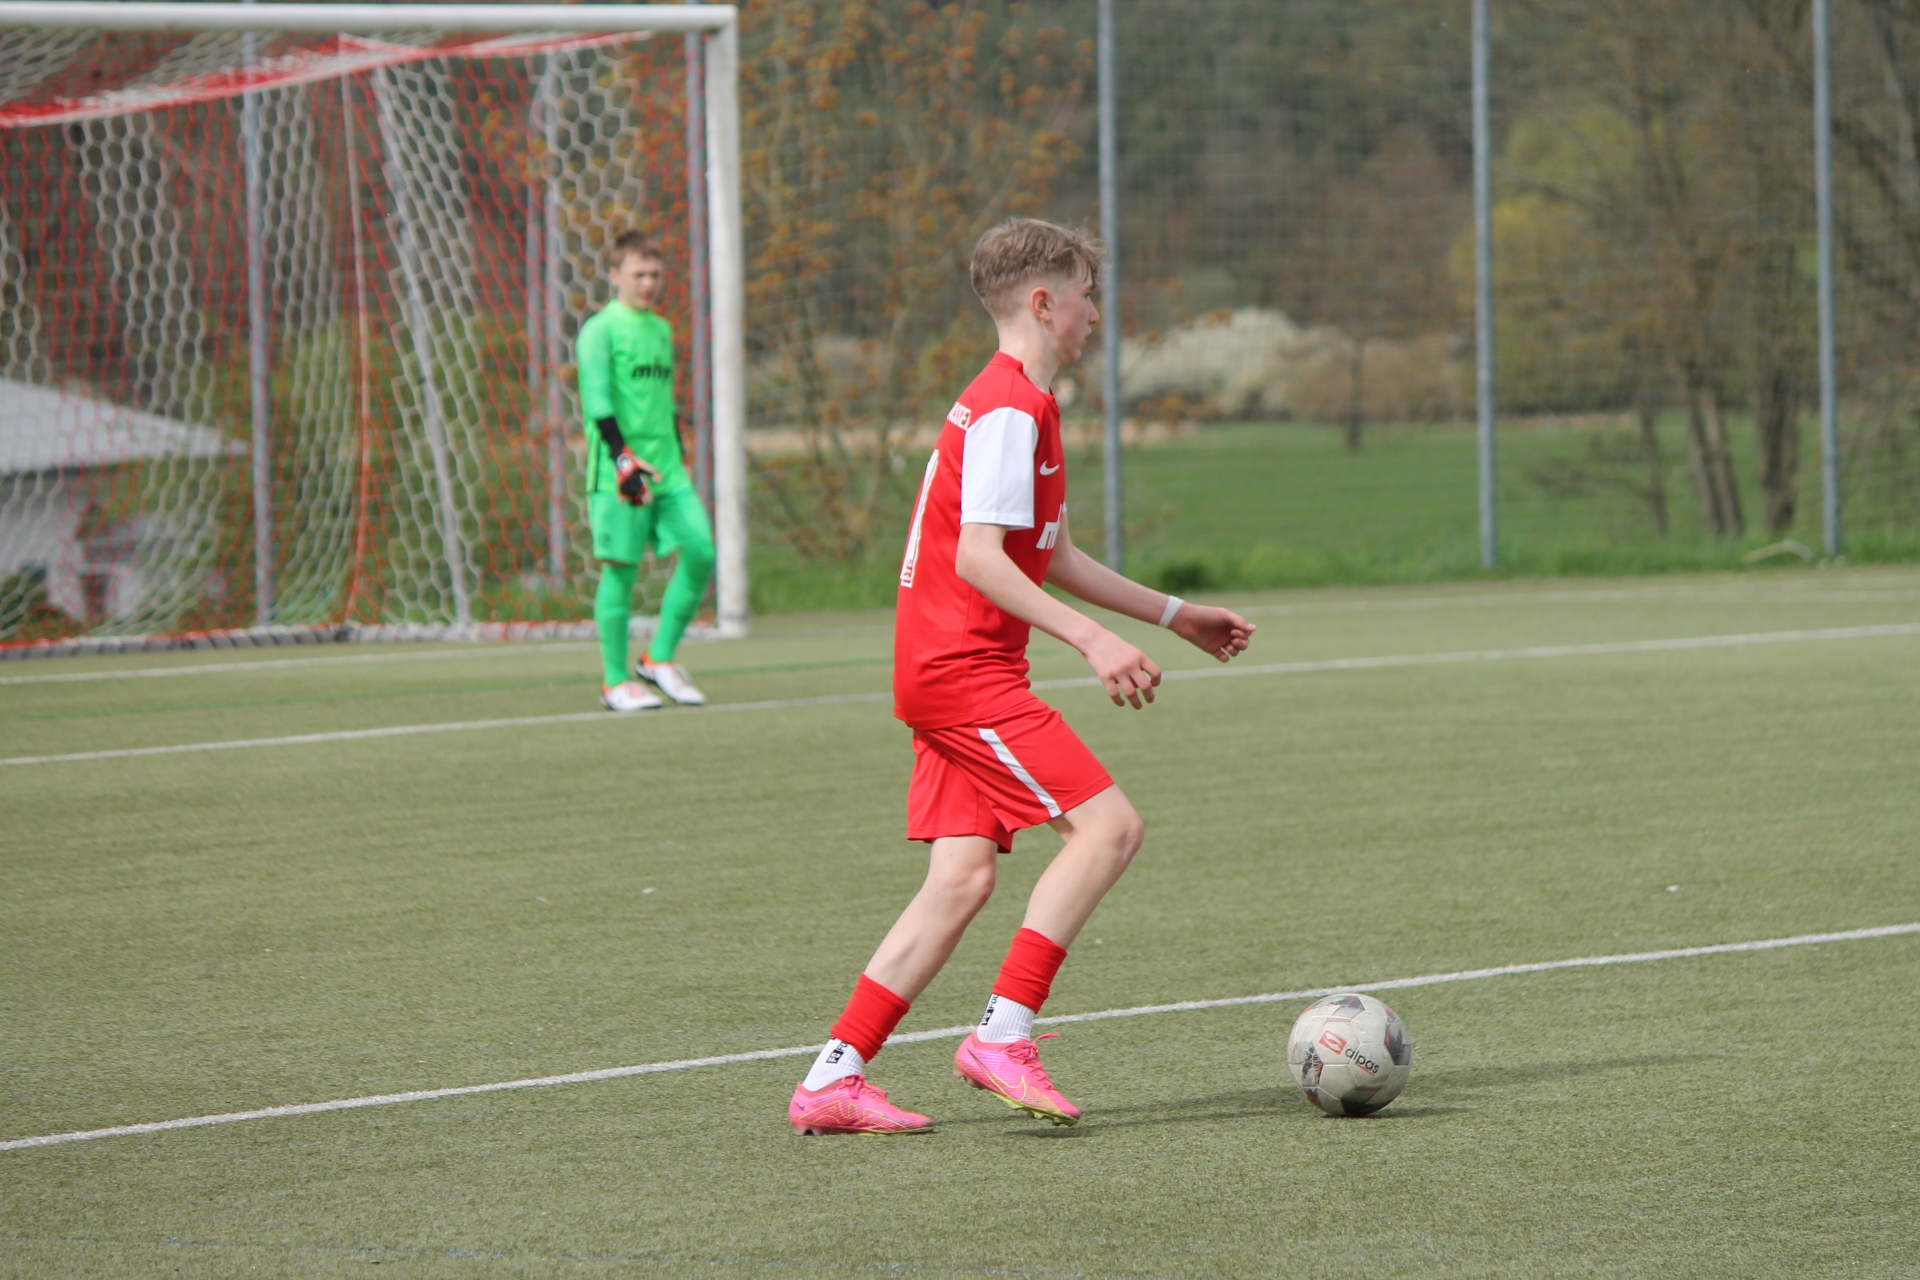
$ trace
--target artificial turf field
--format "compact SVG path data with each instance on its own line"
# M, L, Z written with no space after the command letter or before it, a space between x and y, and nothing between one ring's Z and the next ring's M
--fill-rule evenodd
M1417 1043L1412 1085L1379 1117L1337 1121L1312 1111L1285 1078L1283 1036L1300 1001L1076 1023L1045 1050L1057 1080L1089 1113L1075 1130L1041 1127L951 1079L951 1039L889 1049L875 1080L941 1125L921 1138L799 1140L783 1112L804 1057L0 1152L0 1275L23 1275L494 1275L922 1272L1043 1276L1616 1275L1920 1275L1920 935L1775 950L1511 976L1388 992ZM0 1138L815 1043L924 864L900 835L909 750L884 701L842 701L223 750L0 765ZM1599 651L1172 681L1147 713L1117 711L1084 686L1050 692L1145 814L1147 847L1076 946L1046 1012L1066 1013L1920 921L1920 633L1617 652L1617 642L1920 623L1920 571L1833 569L1709 577L1237 596L1261 624L1253 664L1588 645ZM590 711L595 660L583 645L504 648L327 648L10 664L0 669L1 756L16 758ZM864 614L760 619L754 638L684 655L719 704L883 691L890 619ZM902 1032L972 1022L1054 835L1022 835L994 900ZM1036 679L1081 675L1072 653L1039 639ZM1136 634L1172 668L1204 663L1143 627ZM80 674L218 667L193 676L55 680Z

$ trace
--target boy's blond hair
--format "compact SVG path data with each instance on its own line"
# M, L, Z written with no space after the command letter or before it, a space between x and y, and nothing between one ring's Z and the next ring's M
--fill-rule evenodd
M1033 218L1011 218L986 232L978 242L969 263L972 288L991 315L1000 320L1011 311L1018 288L1031 281L1046 279L1073 281L1084 272L1097 287L1105 250L1086 234Z

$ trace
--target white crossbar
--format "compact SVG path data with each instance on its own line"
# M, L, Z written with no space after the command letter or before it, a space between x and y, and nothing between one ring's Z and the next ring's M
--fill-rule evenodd
M729 29L737 22L737 7L729 4L652 5L594 4L567 5L463 4L279 4L116 2L61 0L52 3L8 0L0 5L0 28L167 31L278 31L311 33L423 31L464 33L560 31L678 33Z

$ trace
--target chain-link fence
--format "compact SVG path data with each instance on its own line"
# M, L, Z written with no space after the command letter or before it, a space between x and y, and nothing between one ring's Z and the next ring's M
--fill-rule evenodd
M1405 580L1477 573L1469 5L1396 0L1119 0L1119 131L1129 565L1147 577L1185 587ZM1816 408L1811 28L1807 7L1746 0L1493 0L1492 82L1501 563L1516 573L1708 568L1819 554L1821 521ZM746 6L756 518L756 597L767 603L883 601L920 458L946 403L987 351L991 332L965 288L965 252L982 228L1015 211L1088 222L1097 214L1092 79L1094 4L834 5L771 0ZM1920 7L1907 0L1837 0L1832 17L1845 550L1857 559L1920 555L1920 157ZM1097 359L1069 374L1074 526L1082 545L1099 543Z
M1469 0L1117 0L1127 555L1132 572L1180 588L1413 580L1477 573ZM304 158L268 187L276 334L274 493L281 616L441 618L464 580L471 617L583 618L579 514L553 422L578 431L564 369L577 322L603 299L593 255L620 226L649 225L669 237L677 331L688 333L683 71L677 39L639 47L495 62L413 62L341 84L261 94L275 154L333 160L352 141L361 180L306 183ZM1807 6L1747 0L1492 0L1493 205L1503 567L1512 572L1631 572L1813 556L1819 548L1811 31ZM754 609L888 603L920 466L948 403L992 349L992 328L966 288L966 257L981 231L1013 213L1095 222L1094 1L745 0L740 43ZM167 437L153 457L106 458L64 536L96 570L54 587L16 565L0 571L0 608L14 634L235 624L251 620L243 258L232 198L239 187L241 108L230 97L140 119L5 134L0 353L11 398L65 394L127 412L125 440ZM1835 0L1831 15L1845 551L1854 558L1920 557L1920 2ZM1077 541L1100 543L1098 356L1063 378ZM189 583L144 582L145 612L115 609L151 546L186 542L210 570ZM456 338L465 362L435 388L446 437L437 447L408 360ZM31 91L76 55L56 40L1 66L0 101ZM4 479L0 542L45 487L77 483L59 467ZM116 249L123 228L173 246L161 262ZM400 480L395 502L366 504L363 479L383 467ZM367 369L391 401L370 415L356 384ZM174 493L202 525L131 494ZM379 263L361 286L339 267L361 251ZM454 519L432 491L435 474L457 480ZM407 284L406 226L429 251ZM375 319L356 356L355 316Z

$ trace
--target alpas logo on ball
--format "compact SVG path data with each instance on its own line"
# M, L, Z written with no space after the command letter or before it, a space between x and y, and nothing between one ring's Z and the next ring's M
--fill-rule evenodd
M1330 1029L1325 1029L1317 1042L1371 1075L1377 1075L1380 1069L1378 1063L1362 1054L1356 1046L1350 1046L1347 1040Z

